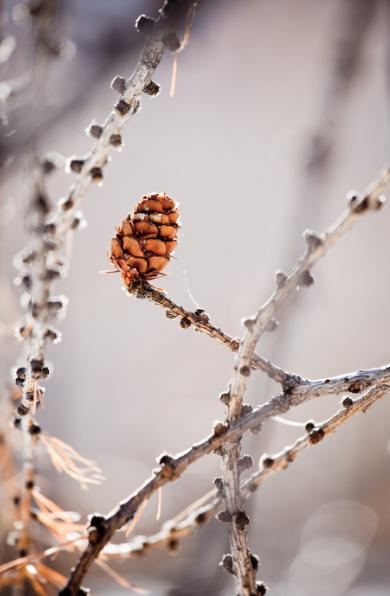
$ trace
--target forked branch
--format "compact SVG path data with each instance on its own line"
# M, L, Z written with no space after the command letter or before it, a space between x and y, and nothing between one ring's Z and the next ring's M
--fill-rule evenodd
M365 413L369 407L389 392L390 384L371 387L361 396L355 399L348 397L343 400L342 407L338 412L323 422L314 424L310 421L306 425L306 434L298 439L291 445L286 447L278 453L271 455L264 455L260 460L258 469L248 479L241 483L241 494L246 498L250 497L269 477L280 471L284 470L307 448L318 444L359 412ZM194 533L214 517L220 509L223 502L223 497L219 491L214 489L186 508L185 513L180 514L164 523L159 532L150 536L136 536L131 542L118 545L108 544L104 551L110 558L138 557L145 554L154 549L164 547L169 548L170 543L181 539Z
M368 370L358 374L357 385L352 385L350 379L337 377L332 383L329 379L318 382L302 381L289 386L283 385L284 391L267 402L241 417L234 417L225 424L217 423L211 435L175 457L165 454L159 460L159 467L147 481L132 495L106 516L94 515L90 522L87 546L78 563L73 569L67 584L61 594L78 594L82 580L92 564L110 540L114 533L133 518L141 505L156 491L167 483L177 479L194 462L228 442L237 441L243 433L262 424L267 418L285 413L292 407L319 395L333 393L345 389L346 384L351 392L361 392L369 379L376 385L384 384L384 378L388 379L389 367L376 370L372 379ZM237 392L240 397L242 379L249 372L256 343L269 323L276 309L296 287L311 284L310 267L350 228L360 215L370 210L375 210L383 205L381 193L390 176L389 168L385 168L362 196L351 196L347 212L320 236L310 233L304 234L309 247L288 276L277 275L277 288L271 297L260 309L254 319L250 319L245 322L248 331L243 342L238 361L240 367L237 379Z
M266 330L272 328L272 324L276 311L280 306L297 288L310 285L314 282L309 270L357 221L361 215L380 209L384 203L383 192L390 178L390 168L388 166L382 169L361 195L354 192L349 193L349 204L344 213L320 235L308 230L303 234L307 245L306 250L294 266L288 276L279 271L276 275L276 289L270 297L262 306L255 317L244 320L244 324L251 333L247 337L247 341L251 348L252 354L249 364L253 369L262 370L271 378L280 383L287 390L291 390L296 386L300 386L306 380L297 375L286 371L254 352L255 346L262 335ZM164 309L168 318L179 318L181 327L186 328L192 326L198 331L206 334L228 347L232 352L238 352L240 345L239 340L231 337L219 328L212 324L206 312L201 309L192 312L177 304L162 291L155 288L146 281L141 280L133 284L128 290L129 294L139 298L146 298Z

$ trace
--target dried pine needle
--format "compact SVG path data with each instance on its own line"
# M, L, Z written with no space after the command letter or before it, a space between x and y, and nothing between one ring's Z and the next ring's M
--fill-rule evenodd
M95 462L83 457L72 447L63 441L47 434L43 433L41 439L56 470L61 473L63 472L78 481L83 489L87 489L89 484L100 484L104 478L100 469Z
M128 537L134 529L138 522L142 514L145 509L149 499L147 498L142 502L130 523L127 529L126 528L125 536Z

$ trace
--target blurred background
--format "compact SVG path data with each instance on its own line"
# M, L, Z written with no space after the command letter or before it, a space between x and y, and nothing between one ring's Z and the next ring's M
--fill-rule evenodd
M217 397L231 379L234 356L221 345L168 319L156 306L126 296L117 277L98 273L109 266L106 255L115 227L146 192L166 192L180 202L182 225L179 247L161 284L173 300L195 310L190 293L217 326L234 336L242 335L241 318L254 312L273 290L275 269L289 270L304 247L301 234L307 226L320 232L343 211L347 190L364 188L389 157L390 75L390 2L386 0L246 0L242 2L224 1L200 4L188 47L178 56L176 94L169 97L173 58L166 54L155 76L162 89L158 98L143 97L142 110L124 129L124 148L105 169L104 186L93 186L82 206L89 227L76 234L69 277L57 286L70 300L66 319L61 323L63 342L49 349L55 371L47 385L46 406L38 414L43 428L99 463L106 478L103 484L84 493L72 479L56 473L42 450L38 467L41 490L67 510L107 512L148 478L159 452L178 452L206 435L225 412ZM269 479L249 502L251 547L260 557L259 577L269 585L274 596L380 596L390 593L390 438L388 397L364 414L354 418L333 436L303 454L289 469ZM16 43L12 57L2 67L1 100L10 120L2 130L14 157L2 170L0 216L0 373L3 388L8 382L10 368L18 362L20 346L12 337L14 324L21 316L20 289L13 287L13 256L26 245L25 215L32 191L23 151L32 144L41 152L54 150L66 156L87 154L92 142L83 131L93 119L102 123L118 96L108 85L115 75L130 76L143 43L132 27L139 13L155 14L161 2L69 0L60 4L57 26L59 38L73 41L60 49L64 59L50 62L44 100L35 85L13 98L4 86L31 67L31 24L13 2L2 1L2 35L13 35ZM280 327L263 338L257 350L286 369L314 379L384 364L389 360L388 326L390 289L388 270L390 210L363 218L314 269L315 286L301 290L279 315ZM231 578L217 567L222 555L228 550L226 526L213 521L186 540L175 558L162 549L141 559L115 563L115 570L157 595L233 594ZM179 481L163 489L163 519L168 519L212 487L212 478L220 473L220 459L212 454L191 467ZM272 453L293 442L303 431L270 420L259 434L245 439L245 448L256 460L264 453ZM285 416L295 421L322 420L339 409L338 397L310 402ZM251 377L247 401L254 405L264 402L279 389L259 373ZM126 591L97 569L84 582L97 594L122 594ZM60 172L50 177L49 191L53 201L65 195L74 175ZM141 518L135 533L147 534L158 530L153 500ZM66 574L74 559L65 553L55 565ZM9 521L3 495L1 521L4 540ZM12 557L12 551L3 547L4 557Z

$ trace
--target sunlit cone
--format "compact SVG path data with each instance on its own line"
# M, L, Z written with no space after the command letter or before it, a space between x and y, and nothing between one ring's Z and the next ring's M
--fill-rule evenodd
M111 239L110 259L116 268L120 271L122 279L126 286L131 287L134 281L147 281L155 279L163 275L162 271L168 263L177 243L177 234L179 226L179 213L175 201L164 193L145 195L135 207L130 215L128 215L116 229L116 237Z

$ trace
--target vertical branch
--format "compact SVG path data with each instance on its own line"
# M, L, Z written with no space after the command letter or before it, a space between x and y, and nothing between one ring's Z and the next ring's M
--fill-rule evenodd
M31 522L32 497L35 481L34 461L35 457L35 448L40 430L34 419L36 410L40 404L45 389L38 384L40 380L48 376L49 370L44 364L44 349L47 339L54 339L46 334L48 320L54 314L50 306L50 282L59 276L61 263L52 258L44 233L47 215L50 211L50 206L43 180L43 170L38 166L36 155L33 147L30 166L33 194L26 216L27 226L32 239L31 249L18 257L15 263L20 272L20 276L17 280L26 292L24 299L27 311L25 324L19 332L24 341L23 363L28 365L17 368L15 382L21 391L21 399L16 411L14 425L22 431L23 457L22 482L19 500L20 532L18 543L19 556L26 556L31 546L30 526ZM55 35L59 7L57 0L41 0L37 4L25 3L32 20L32 52L33 58L29 83L30 101L44 100L45 88L50 58L58 55L53 48L58 46Z
M44 225L46 216L50 209L48 200L41 175L38 171L34 171L35 180L32 200L29 207L29 231L34 239L31 252L20 255L16 263L20 270L19 282L30 293L24 297L27 301L27 315L25 324L19 331L24 340L24 350L23 361L28 366L22 366L16 369L15 383L21 390L21 399L16 411L14 422L15 427L21 429L23 436L23 484L21 490L20 510L21 520L21 530L19 542L19 555L24 556L28 553L30 544L29 534L31 505L31 496L34 485L34 452L40 428L35 421L35 413L40 404L45 389L38 382L49 375L49 370L44 364L44 348L47 341L53 338L55 334L53 330L47 335L47 323L52 313L48 307L50 294L50 278L59 275L59 269L55 267L53 261L49 270L47 263L47 248L44 237L41 232ZM34 255L28 271L24 269Z
M47 342L59 341L60 333L51 326L52 321L65 313L66 297L53 295L54 283L66 275L69 262L68 248L75 230L81 224L80 203L91 185L102 180L104 167L108 161L108 155L112 149L121 145L121 128L138 110L142 94L157 95L159 88L152 80L153 73L159 64L166 49L176 51L181 49L181 42L172 28L182 9L189 4L184 1L175 9L176 2L166 0L157 20L142 16L138 21L138 29L146 30L147 36L141 56L133 73L128 80L117 76L111 84L121 97L102 126L93 124L88 133L96 140L86 159L71 158L70 169L78 175L67 196L59 201L54 211L49 204L43 181L42 173L48 164L38 173L34 171L34 194L28 217L29 229L32 239L29 248L22 252L16 260L16 265L20 271L19 280L24 289L25 322L19 331L24 343L21 365L16 370L15 382L20 391L20 399L13 425L22 431L23 441L23 484L20 497L20 531L18 539L19 554L22 558L28 554L31 546L30 530L32 495L34 484L34 465L35 447L41 430L35 419L36 410L42 400L44 389L39 382L50 374L45 361ZM36 61L43 61L33 67L32 90L39 95L43 90L48 54L54 51L49 25L56 14L56 0L43 0L32 7L38 11L34 13Z
M250 521L245 509L243 498L240 487L240 473L253 465L251 457L247 455L242 457L241 435L237 439L225 442L221 447L220 451L222 458L222 477L221 488L223 492L226 510L219 512L218 520L230 522L229 535L231 554L224 555L221 564L224 568L235 576L238 593L242 596L252 596L256 594L265 594L266 590L264 584L256 581L256 573L258 566L258 557L251 552L249 547L247 527ZM230 426L242 416L243 410L243 398L247 385L247 380L251 373L251 364L257 340L261 332L255 327L258 316L254 321L250 320L245 322L247 329L239 349L229 392L222 397L227 406L226 424Z

